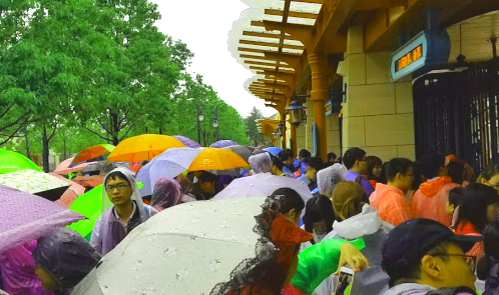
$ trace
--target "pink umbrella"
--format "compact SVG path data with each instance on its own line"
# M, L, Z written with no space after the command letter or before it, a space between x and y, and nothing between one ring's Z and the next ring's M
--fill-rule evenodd
M50 232L85 218L84 216L43 198L8 187L0 185L0 253L44 236Z
M58 174L54 173L49 173L49 174L70 184L70 186L64 193L60 198L59 200L55 201L55 203L63 206L67 208L71 206L78 196L82 195L85 191L85 187Z
M57 167L53 173L60 174L67 174L78 171L82 170L87 166L91 164L95 164L99 162L90 162L81 164L71 168L69 168L69 166L72 162L74 158L68 158L60 163Z

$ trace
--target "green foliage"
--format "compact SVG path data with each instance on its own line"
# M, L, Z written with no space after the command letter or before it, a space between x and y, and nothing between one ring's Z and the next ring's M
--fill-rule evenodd
M259 132L258 127L256 120L264 118L264 116L262 112L255 107L253 107L249 116L244 119L244 122L247 127L248 133L248 139L251 145L256 146L254 147L261 145L269 145L271 141L269 138Z

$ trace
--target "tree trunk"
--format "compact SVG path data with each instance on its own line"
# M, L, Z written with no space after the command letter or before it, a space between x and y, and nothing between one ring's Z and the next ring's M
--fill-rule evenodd
M111 135L112 137L113 145L117 146L119 143L119 128L118 123L119 125L118 118L118 114L115 113L110 110L110 128Z
M49 171L49 139L47 135L47 131L45 126L43 127L42 138L42 156L43 168L44 172L48 173Z

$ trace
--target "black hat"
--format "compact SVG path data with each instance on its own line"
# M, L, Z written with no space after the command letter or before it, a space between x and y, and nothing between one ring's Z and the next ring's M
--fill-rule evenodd
M384 270L392 279L396 277L400 278L414 263L418 263L427 252L439 244L445 241L453 242L460 246L465 253L472 249L475 243L483 240L482 236L475 236L455 235L449 228L434 220L422 218L416 218L404 222L395 227L387 236L382 249L382 265Z

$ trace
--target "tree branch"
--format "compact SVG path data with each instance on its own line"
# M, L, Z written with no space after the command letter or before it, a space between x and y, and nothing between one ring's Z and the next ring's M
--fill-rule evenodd
M54 136L58 126L58 122L56 120L56 122L53 129L51 134L48 138L48 141L50 141Z
M19 123L19 121L23 120L23 118L27 117L25 121L21 124L20 125L17 129L18 130L28 122L29 116L31 113L31 111L28 111L21 116L15 121L11 123L4 126L0 127L0 132L2 132L7 129Z
M7 113L8 112L11 110L14 105L14 103L11 103L13 104L9 104L11 105L7 107L5 111L1 114L0 113L0 118L4 117Z
M127 123L123 125L122 125L123 123L126 119L130 111L130 109L128 109L125 114L124 114L122 119L118 122L118 129L120 130L125 127L128 123Z
M97 115L96 118L98 122L101 126L106 132L106 133L110 133L110 132L106 127L101 121Z
M84 128L88 131L92 133L102 139L108 141L111 139L104 137L98 133L87 127L81 124L78 124L79 126Z
M6 143L12 139L20 130L26 123L29 118L29 116L28 116L25 121L16 128L6 139L0 142L0 146Z
M131 124L130 125L128 129L123 135L120 140L121 141L124 139L131 130L133 128L134 124L133 123Z

